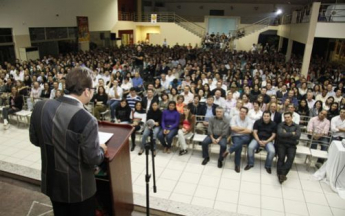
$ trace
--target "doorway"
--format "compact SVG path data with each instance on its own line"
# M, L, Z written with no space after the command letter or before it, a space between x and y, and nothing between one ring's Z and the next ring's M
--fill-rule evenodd
M124 45L132 45L134 43L134 39L133 34L134 36L133 30L119 30L119 38L121 38L121 44Z

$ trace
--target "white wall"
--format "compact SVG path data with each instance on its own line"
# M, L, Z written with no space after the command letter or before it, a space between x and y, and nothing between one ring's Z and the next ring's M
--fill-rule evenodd
M0 0L0 27L12 28L13 30L16 53L19 52L19 47L30 46L29 29L31 27L72 27L77 25L76 20L76 16L88 16L89 20L89 31L109 31L114 26L118 19L117 0L102 0L98 1L92 0Z
M224 10L224 16L242 16L242 23L253 23L263 18L273 15L273 11L275 7L283 10L286 14L292 13L293 10L301 7L301 5L290 5L286 4L284 5L276 4L278 5L268 4L235 4L230 2L228 3L187 3L179 2L175 3L173 2L165 3L165 7L161 8L155 7L156 11L163 12L174 12L177 14L187 18L190 17L201 17L209 15L210 10ZM153 7L144 7L144 11L149 13L153 11ZM257 10L254 8L257 7ZM178 8L180 5L180 9Z
M317 23L316 28L315 37L328 38L336 38L338 39L345 38L345 23Z
M280 25L278 28L278 32L277 34L282 37L288 38L295 41L306 44L307 41L309 25L309 23L298 23L300 24L296 24Z

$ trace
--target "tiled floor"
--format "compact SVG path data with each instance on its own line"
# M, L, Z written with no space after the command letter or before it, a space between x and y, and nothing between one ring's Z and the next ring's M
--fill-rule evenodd
M322 182L314 181L312 177L313 170L308 172L302 162L304 158L297 158L296 163L288 176L288 180L282 185L278 183L274 166L272 175L267 173L264 167L265 153L257 154L254 168L248 171L243 170L246 161L243 156L241 173L239 174L234 171L233 159L227 159L222 169L217 168L217 154L212 155L209 163L205 166L200 165L202 160L200 151L189 152L186 156L179 156L177 151L167 155L159 151L155 158L156 166L156 174L158 193L151 192L152 196L189 204L249 215L271 216L278 216L282 215L291 216L297 215L324 216L330 215L339 216L345 216L345 201L332 191L328 185ZM0 123L0 160L40 170L40 150L30 143L27 129L19 129L14 126L4 132ZM145 194L145 155L138 156L138 146L131 154L133 188L135 193ZM152 186L152 178L149 186Z

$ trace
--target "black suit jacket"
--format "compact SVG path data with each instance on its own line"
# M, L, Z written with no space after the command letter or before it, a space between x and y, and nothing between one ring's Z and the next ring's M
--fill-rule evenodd
M202 116L206 115L207 108L207 104L203 105L202 105L200 109L200 112L196 115L204 115ZM212 110L214 117L216 114L216 109L218 106L217 104L213 104L212 106Z
M282 117L281 113L277 112L275 112L273 121L278 125L278 124L282 122ZM272 116L272 113L271 114Z
M143 109L145 109L146 111L147 103L148 103L147 96L142 99L142 103ZM156 102L159 103L159 101L158 96L154 96L151 103L152 105L152 102Z

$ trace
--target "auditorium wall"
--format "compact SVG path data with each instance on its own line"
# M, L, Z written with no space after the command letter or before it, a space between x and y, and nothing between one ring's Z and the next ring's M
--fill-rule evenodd
M57 0L0 0L0 27L12 28L13 32L16 52L16 56L18 57L19 49L21 47L31 46L29 34L29 27L71 27L76 26L76 16L87 16L89 19L89 31L109 31L114 26L118 19L117 0L104 0L100 1L88 0Z
M334 38L341 39L345 38L345 24L343 23L327 23L319 22L318 24L317 22L316 28L315 37L324 38Z

